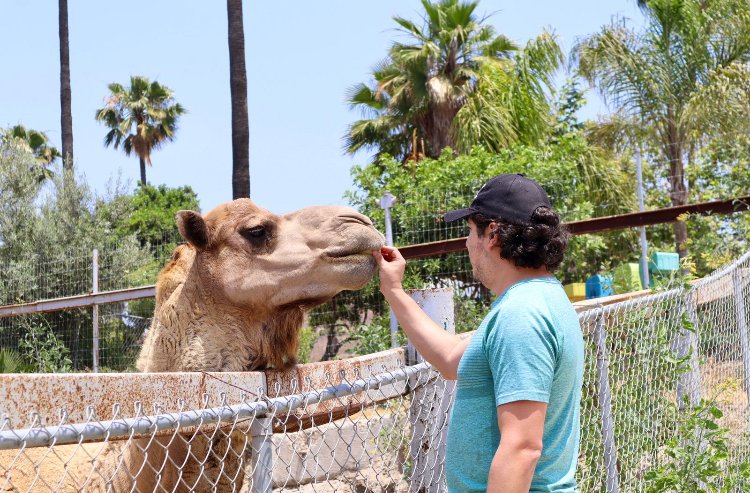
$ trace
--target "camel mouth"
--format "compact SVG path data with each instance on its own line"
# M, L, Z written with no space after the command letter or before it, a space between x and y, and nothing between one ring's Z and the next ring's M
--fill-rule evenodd
M372 257L372 252L380 247L377 247L372 249L358 250L347 250L333 251L325 252L326 257L333 259L350 259L360 257Z

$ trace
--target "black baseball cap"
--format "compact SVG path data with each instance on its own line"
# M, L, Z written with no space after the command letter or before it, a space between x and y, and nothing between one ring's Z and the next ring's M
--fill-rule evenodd
M469 207L448 212L444 216L444 222L451 222L466 218L473 214L478 213L492 219L500 219L513 223L528 223L536 209L542 206L552 208L551 204L545 191L534 181L521 174L502 174L492 178L480 189Z

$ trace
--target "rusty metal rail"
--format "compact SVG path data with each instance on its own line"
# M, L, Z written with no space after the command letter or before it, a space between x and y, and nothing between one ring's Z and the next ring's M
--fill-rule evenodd
M236 422L245 418L280 417L287 420L291 412L296 409L341 399L345 397L380 389L387 386L433 372L430 363L421 363L413 366L407 366L394 370L377 374L317 390L286 396L260 399L244 397L239 404L231 405L225 404L211 408L183 409L178 412L157 414L152 416L140 416L102 421L92 417L88 422L64 424L58 426L36 427L0 431L0 450L14 449L80 443L84 441L97 441L153 434L161 431L192 428L199 426Z
M721 201L716 201L662 209L589 219L565 223L571 234L575 235L595 233L635 227L674 222L682 215L687 214L709 215L714 214L731 214L737 212L745 212L750 210L750 195ZM399 247L399 250L406 259L432 256L461 251L465 250L466 237L447 240Z

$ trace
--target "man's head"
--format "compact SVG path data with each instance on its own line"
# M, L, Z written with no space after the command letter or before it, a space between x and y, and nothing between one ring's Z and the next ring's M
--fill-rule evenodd
M562 262L568 239L568 234L552 207L547 195L537 183L521 175L515 174L503 174L492 178L482 187L469 207L447 213L444 217L447 223L465 218L470 221L479 239L488 234L491 239L495 237L500 257L520 268L545 268L550 272L554 271Z

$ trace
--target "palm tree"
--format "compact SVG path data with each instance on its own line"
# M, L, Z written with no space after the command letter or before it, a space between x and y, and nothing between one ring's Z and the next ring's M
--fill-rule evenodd
M671 203L674 207L687 204L689 196L685 178L686 162L689 166L695 153L707 139L720 134L727 135L739 131L747 132L747 89L750 78L746 63L750 60L750 7L745 0L719 0L707 2L702 0L640 0L638 4L646 19L646 26L643 32L635 32L622 23L615 23L584 39L573 50L580 74L602 94L614 107L616 118L607 123L607 131L637 129L639 136L658 151L657 160L666 160ZM687 225L681 221L674 224L676 249L682 258L687 255Z
M232 108L232 143L233 165L232 180L233 198L250 197L249 150L249 131L247 97L247 79L245 61L244 36L242 6L242 0L227 0L229 57L230 67L230 85Z
M551 83L550 75L561 61L561 53L552 36L546 36L528 46L523 64L513 63L518 47L503 35L496 35L493 28L475 14L479 1L440 0L434 3L422 0L425 13L422 27L402 17L393 17L400 32L410 38L410 43L397 42L393 44L386 59L373 70L374 85L360 84L352 88L347 97L352 107L361 109L365 118L352 124L344 138L346 152L353 153L363 148L375 148L380 155L385 152L403 159L417 158L423 154L435 158L447 147L460 150L485 139L496 143L506 138L497 134L516 134L520 129L514 128L511 106L500 107L490 95L511 80L521 82L524 76L539 70L543 77L532 82L538 87ZM525 92L516 84L515 94ZM546 111L542 118L548 118L550 112ZM506 89L506 95L514 92ZM467 129L474 124L475 130Z
M110 93L103 108L96 110L96 120L104 123L109 129L104 140L105 147L112 145L116 150L121 144L126 155L137 154L140 164L140 184L146 186L146 164L151 165L151 153L166 142L174 140L179 117L187 112L180 104L175 102L171 90L155 81L151 82L145 77L131 76L129 88L113 82L108 86Z
M27 128L20 124L5 130L0 130L0 140L5 141L9 139L19 142L24 146L34 155L36 162L29 170L36 175L39 184L51 178L54 174L50 167L56 159L61 157L59 150L50 144L47 135L43 132Z
M530 144L540 143L554 129L555 119L552 99L555 73L563 60L562 52L554 36L546 31L530 41L510 59L483 59L479 69L479 75L474 88L467 97L464 105L456 115L453 127L458 152L467 152L476 144L496 152L515 143Z
M72 110L69 53L68 18L67 0L59 0L59 32L60 54L60 89L61 111L61 128L62 142L63 164L66 169L73 169L73 145Z
M62 156L58 149L53 146L49 145L49 140L47 135L43 132L31 129L27 129L24 125L18 124L4 132L5 137L11 137L19 140L25 143L33 154L38 162L45 167L53 164L56 159Z

